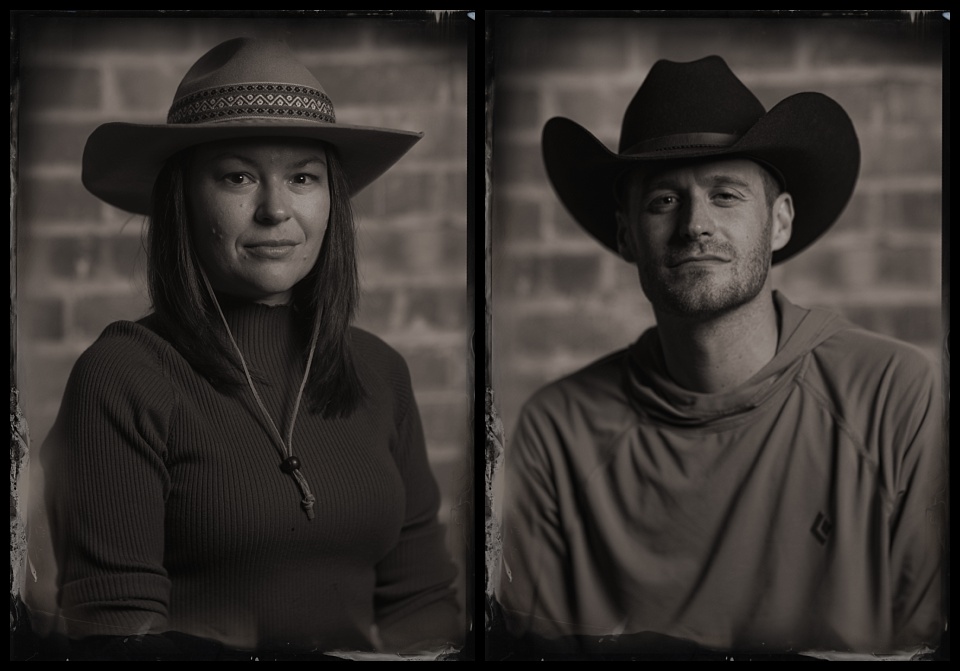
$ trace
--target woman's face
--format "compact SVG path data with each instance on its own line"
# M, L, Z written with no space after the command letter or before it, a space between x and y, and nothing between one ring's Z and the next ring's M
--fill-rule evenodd
M321 142L292 138L256 138L217 142L198 146L190 166L186 187L190 225L196 250L213 287L218 292L271 305L287 304L290 300L292 288L309 273L316 262L329 219L330 197L326 151Z

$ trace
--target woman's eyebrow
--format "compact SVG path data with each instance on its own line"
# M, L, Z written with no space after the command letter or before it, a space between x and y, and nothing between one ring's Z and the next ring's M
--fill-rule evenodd
M211 157L211 161L236 160L248 165L257 165L257 160L242 154L231 152L225 152ZM318 163L326 165L327 161L325 155L314 155L300 159L288 165L292 168L300 168L308 165L312 163Z

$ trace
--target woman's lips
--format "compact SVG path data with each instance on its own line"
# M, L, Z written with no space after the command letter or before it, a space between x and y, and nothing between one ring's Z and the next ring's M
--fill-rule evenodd
M287 240L280 240L278 241L266 241L249 245L245 245L245 249L252 255L260 258L269 259L280 259L284 258L292 253L298 243Z

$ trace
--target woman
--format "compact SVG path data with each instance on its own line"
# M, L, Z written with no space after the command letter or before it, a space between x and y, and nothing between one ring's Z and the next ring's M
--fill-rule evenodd
M377 337L350 326L358 295L351 197L390 167L421 137L419 133L339 124L322 86L281 42L235 38L208 51L184 76L164 125L104 124L90 136L83 157L83 184L110 205L150 216L148 275L153 313L138 322L114 322L79 360L71 376L57 421L42 452L48 474L47 493L59 573L59 602L69 635L84 654L105 658L158 654L222 659L230 651L287 652L355 650L415 651L457 640L452 565L436 518L439 496L426 459L423 434L405 362Z

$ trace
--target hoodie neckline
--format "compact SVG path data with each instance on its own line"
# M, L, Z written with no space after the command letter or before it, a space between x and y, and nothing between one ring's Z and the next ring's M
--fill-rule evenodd
M734 388L714 393L693 392L678 385L669 375L663 358L658 329L654 327L645 331L628 350L625 383L631 401L642 415L675 426L703 429L708 426L721 428L744 417L794 381L801 371L807 354L817 345L837 331L842 323L834 313L819 309L807 309L796 306L778 291L774 291L773 296L778 315L779 333L777 350L772 359L747 381Z

